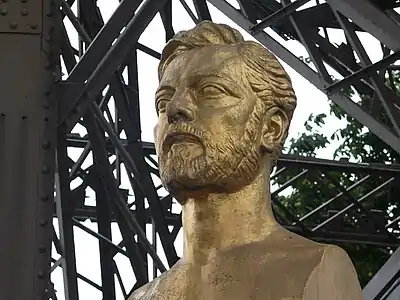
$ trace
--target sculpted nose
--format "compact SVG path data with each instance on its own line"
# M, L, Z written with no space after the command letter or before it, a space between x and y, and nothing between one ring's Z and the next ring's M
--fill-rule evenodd
M189 103L181 103L183 102L178 100L174 99L167 104L166 108L166 112L168 121L170 124L175 123L186 122L190 122L194 120L194 115L193 110L189 108Z

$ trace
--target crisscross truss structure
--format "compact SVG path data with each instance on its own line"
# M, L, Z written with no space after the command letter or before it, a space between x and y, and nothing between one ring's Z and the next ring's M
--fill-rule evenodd
M28 251L35 253L32 271L37 279L46 281L44 285L29 285L31 292L47 299L127 299L131 292L168 269L179 259L182 249L180 208L162 186L159 177L154 144L141 140L149 113L142 104L154 101L146 91L152 87L150 82L142 82L152 76L156 82L156 68L162 45L180 29L178 20L187 18L192 26L203 20L222 22L221 15L259 41L289 66L327 95L334 104L369 130L400 155L400 100L393 74L399 67L396 63L400 56L400 16L396 11L400 3L394 0L320 0L237 0L125 0L112 4L94 0L45 0L60 6L61 18L55 18L55 28L59 29L60 56L61 66L55 63L44 68L52 69L53 83L43 93L59 106L51 115L57 122L51 139L19 147L40 147L40 153L54 149L56 156L55 163L36 164L37 152L0 152L5 160L9 157L35 162L33 173L55 187L54 198L37 191L38 206L47 205L51 209L27 216L26 224L38 224L39 228L50 227L48 231L35 230L35 239L27 240L23 247L9 249L8 255L0 256L11 265ZM288 229L306 237L322 242L390 249L395 253L365 288L365 299L399 299L397 286L400 269L399 253L400 215L398 215L400 171L399 165L380 163L352 163L346 160L334 161L285 154L281 157L272 176L272 197L275 214L279 222ZM160 22L165 38L156 50L143 37L157 18ZM361 35L366 35L381 46L382 56L372 58L362 40ZM37 260L37 256L50 252L48 246L38 246L39 239L52 241L51 270L46 271L46 260ZM0 128L10 131L4 138L20 133L21 127L2 122ZM19 240L32 235L30 225L19 231ZM9 190L7 201L20 201L20 193ZM343 35L340 45L330 39L331 31ZM43 29L39 38L49 44L54 42ZM138 62L146 57L152 61L147 68L140 68ZM44 4L42 16L51 18L55 14ZM8 291L9 299L19 299L20 290ZM1 212L1 216L19 212L8 208ZM36 175L22 183L27 186L38 179ZM10 36L19 24L10 23ZM18 267L13 278L26 271ZM2 4L0 12L4 17L6 5ZM347 97L349 88L356 96ZM33 71L28 79L37 80ZM299 57L298 48L306 55ZM32 30L36 30L35 24L29 23ZM0 33L4 26L0 19ZM45 102L45 109L53 105ZM7 177L2 183L7 187Z

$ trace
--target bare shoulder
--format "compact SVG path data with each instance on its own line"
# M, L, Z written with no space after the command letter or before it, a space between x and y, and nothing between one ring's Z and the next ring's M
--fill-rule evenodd
M345 251L338 246L330 245L324 245L323 254L319 263L311 274L305 287L303 299L321 299L322 295L327 300L333 299L336 300L348 299L357 300L362 300L363 298L361 289L356 272L351 260Z
M156 278L152 281L151 282L146 284L133 292L133 294L127 299L130 300L141 300L152 299L153 295L157 289L160 283L165 275L165 273L160 276Z
M148 294L148 290L151 289L152 283L154 282L149 282L151 283L146 284L133 292L133 294L127 299L130 300L134 300L145 299L146 295Z
M341 248L337 246L333 245L325 245L323 255L319 267L321 272L327 272L332 273L333 270L338 274L343 273L349 274L349 277L353 277L356 279L357 276L356 271L350 258L346 252Z
M167 295L173 296L177 293L179 293L176 284L180 282L183 275L182 261L178 261L171 269L163 273L152 281L136 290L133 293L128 300L149 300L147 299L158 300L168 298ZM169 297L173 299L177 299L179 297Z
M342 248L335 245L325 244L324 247L324 255L323 259L337 259L346 261L351 262L351 261L348 255L345 250L342 249Z

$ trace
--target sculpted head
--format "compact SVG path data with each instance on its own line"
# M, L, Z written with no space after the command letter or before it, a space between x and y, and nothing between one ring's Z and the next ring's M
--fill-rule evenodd
M204 190L210 192L230 192L249 184L256 178L260 171L260 163L266 163L273 167L281 151L296 104L296 99L289 77L274 55L257 43L244 40L238 31L226 25L216 24L207 21L201 23L191 30L181 32L171 39L163 50L159 70L160 85L156 93L156 107L158 115L158 122L155 128L155 143L159 161L160 176L164 185L172 195Z

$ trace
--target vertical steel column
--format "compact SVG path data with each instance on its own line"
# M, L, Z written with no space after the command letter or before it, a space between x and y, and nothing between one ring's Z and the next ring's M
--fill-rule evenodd
M58 43L55 39L58 35L58 26L61 22L57 3L51 0L22 0L4 1L0 1L0 175L0 236L1 240L0 255L0 299L30 300L48 299L47 295L51 293L50 274L50 251L52 232L51 228L54 185L56 113L55 97L52 93L55 83L59 78L60 71Z

